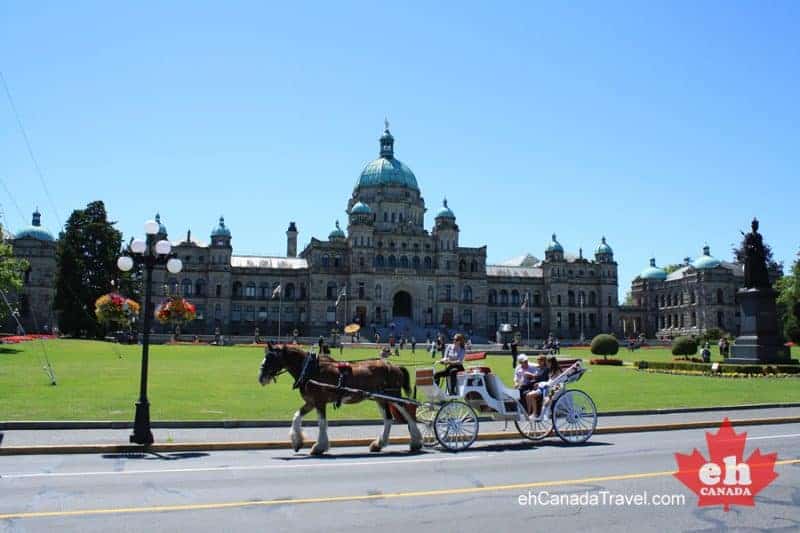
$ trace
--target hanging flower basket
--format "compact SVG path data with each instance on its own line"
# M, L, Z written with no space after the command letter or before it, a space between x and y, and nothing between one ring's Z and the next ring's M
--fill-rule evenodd
M95 313L98 320L105 325L117 324L121 326L128 326L134 317L138 315L140 308L138 303L117 293L108 293L98 298L95 303Z
M179 297L170 297L159 305L155 313L155 317L160 323L165 324L172 323L179 324L192 321L196 318L196 307L186 299Z

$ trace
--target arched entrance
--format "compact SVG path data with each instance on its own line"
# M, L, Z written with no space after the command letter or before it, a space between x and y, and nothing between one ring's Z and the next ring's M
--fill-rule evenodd
M405 291L399 291L394 295L393 302L393 316L398 317L412 317L412 302L411 295Z

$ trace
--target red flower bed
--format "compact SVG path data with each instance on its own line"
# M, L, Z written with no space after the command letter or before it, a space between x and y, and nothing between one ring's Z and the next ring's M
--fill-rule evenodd
M596 365L623 366L623 362L621 359L611 358L609 359L595 358L590 360L590 364Z
M55 339L57 336L50 334L30 334L28 335L19 335L0 337L0 344L16 344L22 342L30 341L40 339Z

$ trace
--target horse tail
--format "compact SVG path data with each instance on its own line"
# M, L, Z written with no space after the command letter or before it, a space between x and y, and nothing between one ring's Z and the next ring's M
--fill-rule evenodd
M398 368L400 368L403 378L402 385L403 389L407 396L411 395L412 389L411 391L410 376L408 369L404 365Z

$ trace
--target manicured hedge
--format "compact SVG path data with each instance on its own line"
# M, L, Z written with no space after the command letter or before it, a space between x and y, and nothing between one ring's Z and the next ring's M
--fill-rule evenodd
M731 374L735 373L742 374L800 374L800 365L795 364L783 365L750 365L728 364L719 364L719 372L725 374ZM712 372L710 363L705 363L682 362L676 361L671 362L663 361L637 361L636 366L640 369L663 370L692 371L701 372Z
M622 366L623 364L623 360L615 358L605 359L594 358L590 360L590 364L597 365Z

